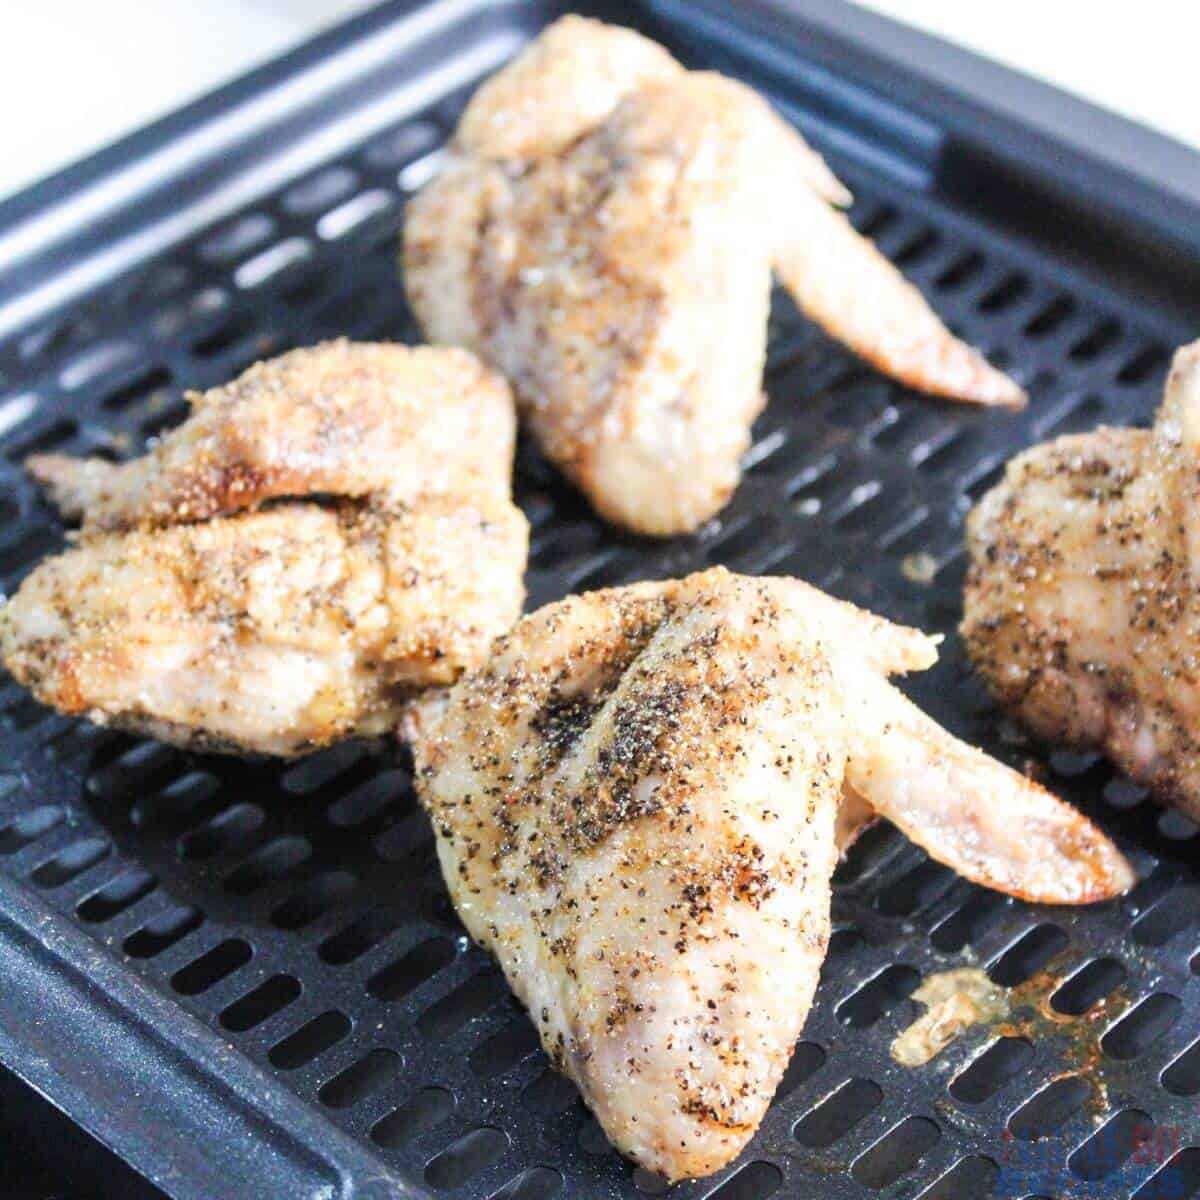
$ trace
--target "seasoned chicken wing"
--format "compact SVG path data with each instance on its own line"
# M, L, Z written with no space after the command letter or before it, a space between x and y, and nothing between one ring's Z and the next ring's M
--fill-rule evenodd
M414 309L432 341L470 346L499 367L514 384L523 415L549 455L580 485L604 517L642 532L663 535L694 529L723 505L735 487L761 392L772 264L808 314L881 369L922 390L983 403L1021 403L1022 391L946 331L913 286L831 206L849 197L818 155L751 89L716 74L684 71L663 49L630 31L571 16L555 24L508 68L480 89L462 118L450 163L410 206L404 241L405 280Z
M1024 452L1009 463L1003 480L980 501L968 520L969 569L962 629L971 655L993 692L1043 739L1076 746L1104 748L1124 770L1200 821L1200 564L1200 511L1197 466L1200 456L1200 342L1178 352L1154 430L1101 428L1090 434L1066 436Z
M271 499L319 494L372 499L375 504L403 504L427 494L486 493L505 499L510 495L515 426L512 397L504 381L465 350L358 343L338 340L255 364L231 383L188 397L194 409L189 419L165 436L145 456L119 466L100 459L83 462L58 455L31 456L26 465L69 519L82 519L87 532L192 522L252 509Z
M195 399L195 414L144 458L122 466L47 456L30 464L65 511L84 519L77 545L37 568L0 612L0 651L10 672L44 702L62 711L187 745L290 756L353 734L382 734L417 688L450 682L482 659L491 640L519 616L528 526L507 495L515 421L505 385L467 353L334 343L256 365L235 383Z
M766 1111L809 1010L829 935L830 881L838 852L842 798L898 820L935 855L980 879L1048 901L1079 902L1113 896L1131 885L1130 870L1114 847L1082 818L1032 783L949 737L887 684L886 673L931 665L935 645L917 631L894 626L790 579L745 579L718 569L677 582L637 585L573 597L537 611L496 642L491 660L444 695L416 705L410 717L420 797L431 815L446 883L470 934L495 954L557 1066L574 1080L614 1144L637 1162L672 1179L709 1174L739 1154Z

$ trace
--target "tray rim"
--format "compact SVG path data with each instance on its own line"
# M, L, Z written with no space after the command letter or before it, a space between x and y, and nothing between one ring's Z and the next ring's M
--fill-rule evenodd
M299 1098L108 950L51 908L21 882L0 875L0 967L7 995L3 1010L38 1014L33 1046L19 1041L14 1023L0 1022L0 1062L171 1197L202 1200L220 1176L187 1179L179 1175L179 1157L225 1163L247 1151L239 1178L273 1160L281 1193L299 1198L353 1197L357 1200L421 1200L425 1196L368 1149ZM159 1077L167 1061L173 1111L191 1112L189 1124L152 1139L141 1137L127 1108L115 1111L119 1098L126 1097L133 1112L151 1105L163 1092L139 1096L139 1060L153 1061ZM94 1030L73 1030L70 1018L86 992L102 994L106 1032L122 1039L123 1054L103 1054L104 1072L80 1053L80 1044L91 1040ZM255 1121L253 1133L232 1144L228 1131L210 1126L204 1114L223 1101Z
M1005 160L1074 181L1104 182L1116 191L1089 198L1126 222L1153 227L1160 236L1179 238L1195 250L1200 240L1168 221L1200 212L1200 150L1145 124L976 52L847 0L739 0L740 18L730 18L730 8L717 0L645 0L651 8L700 10L710 19L757 27L793 40L803 32L806 52L835 53L838 63L853 62L857 79L896 98L901 106L924 114L948 133L988 147ZM1135 207L1149 200L1149 209Z
M1086 195L1088 212L1200 260L1200 152L1167 135L981 55L846 0L737 0L627 0L631 19L682 16L761 44L803 46L806 58L823 60L933 125L957 144L976 147L1029 178L1054 178L1069 195ZM310 72L396 33L407 20L455 20L521 11L523 0L385 0L92 154L61 169L0 202L0 338L41 319L106 280L94 279L34 310L11 311L37 287L62 276L80 241L103 221L107 225L102 239L88 239L93 254L149 224L146 200L167 192L196 168L196 160L173 161L138 180L138 187L107 206L81 204L173 145L207 132ZM565 12L574 7L566 0L550 0L549 8ZM220 161L205 163L208 177L221 171ZM40 231L37 226L57 212L63 217Z

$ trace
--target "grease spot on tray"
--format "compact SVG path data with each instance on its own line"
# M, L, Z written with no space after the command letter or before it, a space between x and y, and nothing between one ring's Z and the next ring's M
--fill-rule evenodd
M892 1057L902 1066L917 1067L927 1064L965 1031L978 1024L991 1024L1008 1016L1010 1009L1010 992L992 982L984 971L975 967L954 969L929 975L911 997L926 1006L925 1012L896 1038L891 1048Z

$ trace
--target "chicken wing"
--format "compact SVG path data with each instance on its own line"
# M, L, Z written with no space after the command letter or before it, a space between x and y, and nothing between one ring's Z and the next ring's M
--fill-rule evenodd
M1124 770L1200 821L1200 606L1195 585L1200 574L1200 502L1196 466L1200 445L1200 342L1178 352L1154 430L1101 428L1090 434L1066 436L1024 452L1009 463L1003 480L980 501L968 520L969 569L962 631L972 658L996 696L1046 741L1105 749Z
M334 343L257 365L235 383L194 399L195 414L143 459L123 465L45 456L30 464L65 511L84 519L75 548L38 566L0 613L0 653L12 675L54 708L184 745L290 756L353 734L378 734L393 726L403 703L420 687L448 683L482 659L490 642L520 615L528 529L507 493L515 421L505 384L464 353Z
M313 494L372 499L376 504L404 504L426 494L483 493L509 498L516 426L511 395L503 380L466 351L338 340L255 364L230 383L190 397L192 417L162 438L147 455L122 465L50 455L31 456L26 465L69 519L83 519L85 531L116 530L192 522L251 509L271 500Z
M718 569L677 582L637 585L570 598L529 615L497 643L485 667L410 713L419 794L432 819L446 883L470 934L495 954L554 1062L574 1080L614 1144L637 1162L672 1179L708 1174L739 1154L766 1111L810 1006L829 936L830 881L838 853L838 816L844 795L902 822L938 856L985 880L1049 900L1075 902L1115 895L1131 884L1130 870L1114 847L1086 821L1033 784L956 741L917 712L884 681L888 672L929 666L937 654L930 639L831 599L792 579L745 579ZM980 833L997 841L991 849L976 844Z
M724 504L736 486L751 423L759 411L772 264L808 315L882 369L922 390L983 403L1020 404L1021 389L947 332L913 286L831 206L849 196L819 157L751 89L716 74L684 71L664 50L630 31L571 16L555 24L508 68L480 89L463 116L448 167L411 204L404 237L405 280L414 309L432 341L475 348L511 378L524 417L545 449L608 519L645 533L665 535L694 529Z

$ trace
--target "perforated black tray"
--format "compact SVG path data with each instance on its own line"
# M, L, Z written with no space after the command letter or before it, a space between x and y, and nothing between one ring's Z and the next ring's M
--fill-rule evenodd
M186 754L58 718L6 682L0 689L0 1059L173 1197L631 1197L663 1190L608 1148L571 1086L552 1072L495 968L463 938L436 871L429 828L413 802L405 752L350 744L281 770ZM962 573L962 517L1012 452L1033 440L1106 421L1146 423L1156 405L1169 349L1200 329L1200 168L1190 152L1072 100L839 3L648 1L586 10L641 26L685 57L750 79L797 119L857 191L853 214L958 329L1031 388L1027 414L983 413L917 398L879 377L808 326L782 298L775 304L766 412L756 427L745 483L725 514L695 537L655 545L609 532L528 448L520 456L518 495L534 526L530 605L573 590L722 563L746 572L791 572L884 613L949 635L944 661L912 688L931 712L1011 762L1036 757L985 703L954 638ZM1182 1199L1200 1189L1200 837L1096 759L1055 755L1048 780L1121 837L1144 881L1125 902L1076 914L1016 904L960 881L887 829L872 831L837 875L834 941L816 1006L774 1106L743 1159L721 1175L674 1189L681 1198L1087 1196ZM428 176L469 88L560 10L550 3L391 4L0 208L0 582L7 592L62 536L18 465L35 448L129 455L184 414L180 391L225 380L256 358L328 336L414 338L395 273L395 241L406 195ZM888 1046L918 1010L909 996L924 973L977 963L1018 994L1010 1023L967 1036L922 1070L897 1067Z

